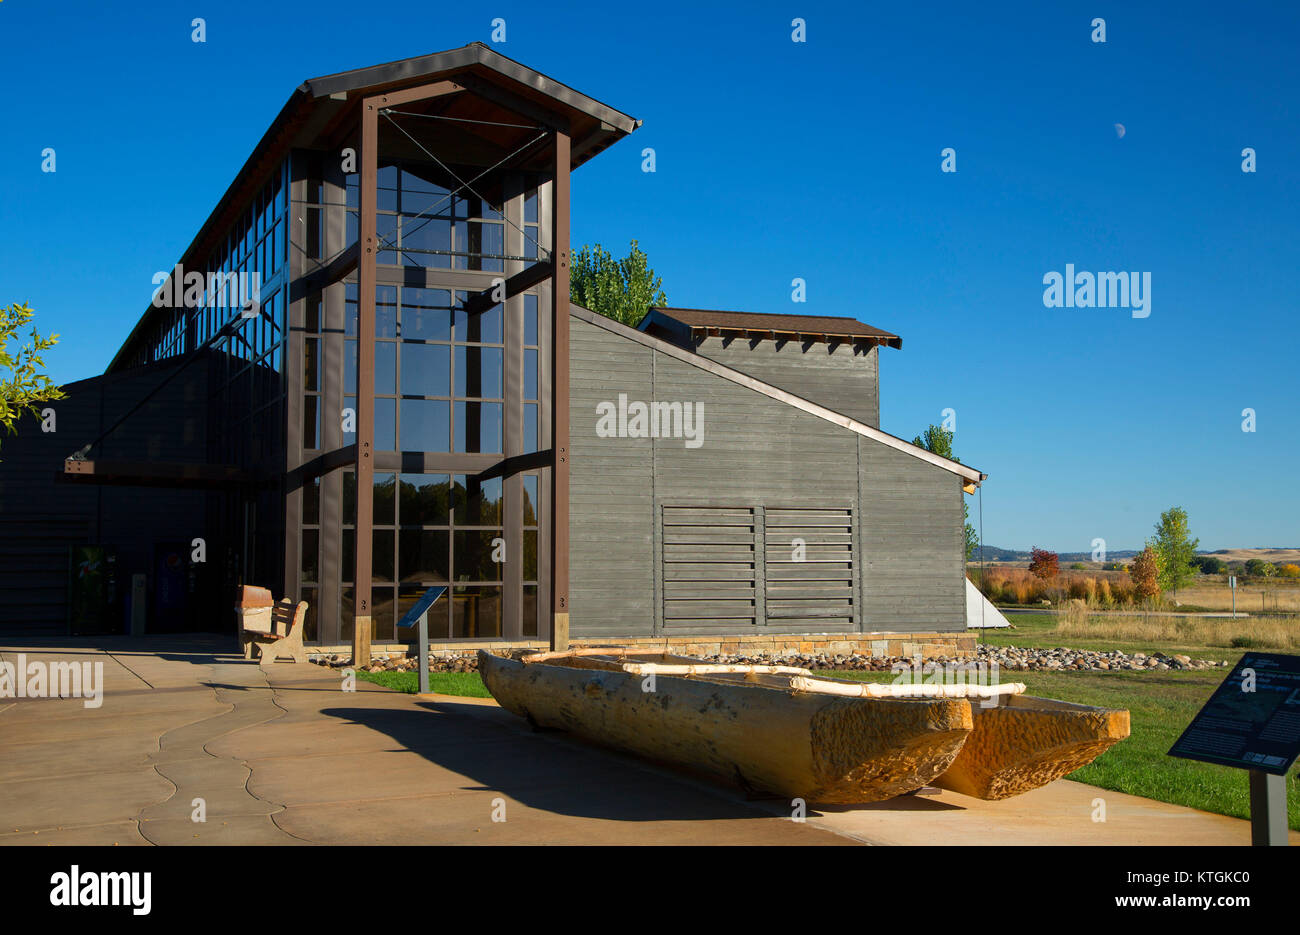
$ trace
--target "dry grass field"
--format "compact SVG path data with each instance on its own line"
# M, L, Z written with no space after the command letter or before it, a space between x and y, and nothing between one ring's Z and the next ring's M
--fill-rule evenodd
M1300 612L1300 582L1272 579L1266 584L1239 584L1236 597L1236 607L1239 612L1250 613ZM1232 595L1225 576L1206 576L1191 586L1178 592L1175 596L1180 604L1192 605L1215 611L1227 611L1232 609Z
M1300 649L1300 617L1236 618L1173 617L1154 614L1141 616L1089 615L1076 612L1063 614L1057 621L1055 633L1061 640L1080 639L1110 641L1148 645L1166 644L1212 648L1273 650L1286 652Z
M1141 604L1127 571L1108 571L1090 563L1085 569L1062 567L1057 577L1048 581L1039 580L1024 567L998 563L981 571L976 564L968 568L969 577L989 599L998 604L1032 606L1047 600L1056 605L1071 599L1084 600L1091 608L1132 609ZM1300 578L1248 578L1239 575L1235 606L1238 612L1254 614L1300 613ZM1161 597L1169 610L1179 604L1193 611L1229 611L1233 609L1233 597L1227 574L1198 575L1188 587ZM1273 550L1284 556L1295 550Z

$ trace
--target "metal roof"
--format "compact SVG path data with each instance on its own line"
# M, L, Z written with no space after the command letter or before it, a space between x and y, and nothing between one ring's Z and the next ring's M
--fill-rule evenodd
M676 323L692 330L712 333L739 332L751 337L765 337L794 336L807 339L856 341L867 339L890 347L901 348L902 337L848 317L756 313L732 311L658 307L652 307L637 328L643 332L652 326Z

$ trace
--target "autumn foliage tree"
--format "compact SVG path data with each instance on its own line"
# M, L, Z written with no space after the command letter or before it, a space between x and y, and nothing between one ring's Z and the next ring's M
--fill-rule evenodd
M1137 555L1129 568L1129 574L1141 599L1152 599L1159 595L1160 591L1159 578L1159 565L1156 553L1152 546L1147 545L1142 552Z
M1059 558L1057 553L1034 546L1031 551L1029 571L1042 580L1052 580L1059 574Z

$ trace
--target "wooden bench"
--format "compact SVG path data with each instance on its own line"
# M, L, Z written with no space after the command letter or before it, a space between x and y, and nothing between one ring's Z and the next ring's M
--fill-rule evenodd
M251 659L254 646L259 651L259 665L266 666L284 657L302 663L308 662L303 642L303 635L308 604L304 602L295 602L288 598L272 603L269 590L253 586L243 586L237 610L240 619L240 638L245 659Z

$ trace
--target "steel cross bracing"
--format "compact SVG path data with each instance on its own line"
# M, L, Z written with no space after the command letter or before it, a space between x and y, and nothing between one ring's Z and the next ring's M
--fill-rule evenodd
M546 137L549 131L543 128L509 124L495 124L489 121L473 121L460 118L446 118L490 125L514 126L529 129L541 129L541 133L481 172L468 182L463 180L391 117L395 113L405 113L386 108L380 110L379 114L387 119L391 125L404 135L450 176L458 185L439 200L414 216L418 218L429 212L437 209L461 192L466 190L482 201L491 203L472 187L474 183ZM542 255L544 248L524 230L517 225L503 212L502 216L505 221L536 247L539 253L538 259L550 259L549 253ZM379 245L379 249L392 248L397 249L395 243L385 238ZM432 215L410 232L414 233L433 220ZM508 257L507 259L529 260L535 258L519 257Z

